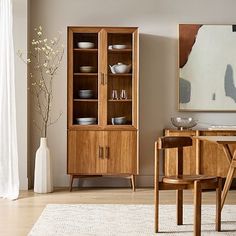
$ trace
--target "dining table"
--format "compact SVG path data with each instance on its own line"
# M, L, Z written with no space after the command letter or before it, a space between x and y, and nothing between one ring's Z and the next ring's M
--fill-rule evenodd
M221 209L223 208L225 201L226 198L233 180L235 169L236 171L236 149L234 152L231 148L230 150L230 145L235 144L236 144L236 136L193 136L193 139L196 139L200 141L204 141L214 143L221 146L223 149L225 155L229 164L229 168L226 176L226 180L223 189L221 199Z

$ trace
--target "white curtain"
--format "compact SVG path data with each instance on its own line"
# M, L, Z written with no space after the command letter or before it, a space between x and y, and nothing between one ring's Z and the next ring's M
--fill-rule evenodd
M14 62L13 32L13 27L12 4L11 0L0 0L0 197L7 198L13 200L18 198L19 192L19 184L18 161L17 139L16 130L16 116L15 93L15 85Z

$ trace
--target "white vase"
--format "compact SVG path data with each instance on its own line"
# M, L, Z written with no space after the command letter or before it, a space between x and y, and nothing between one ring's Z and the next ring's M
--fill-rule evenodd
M50 151L48 147L47 146L47 138L41 138L40 141L40 146L36 152L35 167L34 186L34 192L39 193L48 193L53 191L52 174L52 166L51 162Z

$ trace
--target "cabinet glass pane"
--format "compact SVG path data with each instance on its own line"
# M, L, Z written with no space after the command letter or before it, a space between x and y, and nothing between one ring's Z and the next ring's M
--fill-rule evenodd
M133 98L132 89L133 84L132 81L132 63L132 58L133 44L132 46L133 37L131 33L108 33L108 38L107 42L108 52L107 63L108 67L107 92L107 125L132 125L132 96Z
M84 125L94 125L98 124L98 75L98 33L74 33L73 36L73 124ZM80 118L94 118L92 119L85 120Z

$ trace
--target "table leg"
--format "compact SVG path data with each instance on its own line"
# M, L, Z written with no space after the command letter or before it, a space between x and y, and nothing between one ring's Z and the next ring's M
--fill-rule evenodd
M234 173L235 171L234 160L232 160L230 165L229 170L227 174L226 181L224 185L224 186L221 199L221 209L223 208L225 201L227 195L231 185L233 178Z
M229 163L230 165L233 158L233 156L231 152L228 144L223 144L223 150L226 156Z

